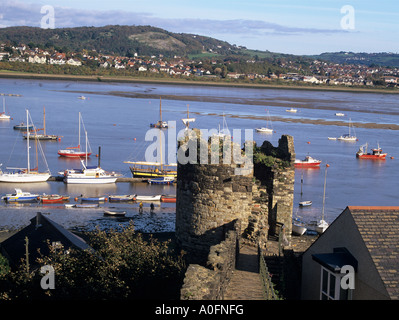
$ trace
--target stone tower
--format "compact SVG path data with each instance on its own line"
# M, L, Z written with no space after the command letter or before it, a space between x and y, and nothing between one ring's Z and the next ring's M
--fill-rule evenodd
M294 185L294 165L295 156L293 138L284 134L279 141L278 147L274 147L266 140L253 157L253 166L237 174L237 168L241 169L242 165L232 162L212 164L210 155L212 148L210 141L204 143L197 130L197 139L190 152L196 152L197 162L184 164L178 161L176 217L176 238L180 246L187 252L191 263L202 263L206 260L210 247L224 240L225 234L234 220L239 219L241 223L241 232L245 235L250 234L250 238L261 243L265 243L269 233L275 233L277 225L284 224L286 240L290 241L292 229L293 193ZM208 147L206 154L208 161L199 161L199 149L205 145ZM219 149L221 155L224 151L225 145Z
M252 195L253 173L252 167L243 173L237 174L237 169L241 166L232 162L228 164L220 163L212 165L210 160L208 164L194 163L181 164L178 160L176 219L176 238L183 249L188 252L191 261L204 262L211 246L219 243L224 240L225 233L234 220L240 219L243 226L247 225L252 203ZM202 148L206 145L210 148L210 141L203 143ZM199 138L197 146L200 146Z
M269 141L265 141L259 149L259 153L264 157L258 161L254 158L254 177L260 183L260 187L264 188L267 206L269 234L274 234L278 233L278 226L284 224L284 235L287 241L290 242L292 230L292 219L294 191L295 169L294 170L295 153L293 137L288 135L283 135L280 139L277 147L272 146Z

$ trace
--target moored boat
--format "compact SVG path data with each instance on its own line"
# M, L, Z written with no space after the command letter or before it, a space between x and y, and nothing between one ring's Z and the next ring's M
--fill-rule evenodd
M322 161L320 160L315 159L310 156L306 156L304 160L295 159L294 166L294 167L303 168L312 168L319 167Z
M108 199L110 203L111 202L118 202L135 201L136 199L135 195L109 195Z
M61 203L65 201L69 200L69 196L64 196L56 194L47 195L43 194L45 195L40 196L40 201L43 203Z
M107 201L108 199L108 198L104 196L92 197L82 197L84 196L80 197L80 200L83 202L96 202Z
M58 154L62 157L75 158L83 158L88 157L92 154L91 150L87 150L88 142L87 133L85 129L84 128L85 134L86 143L86 147L85 151L81 150L80 138L81 134L81 122L84 126L83 120L81 116L81 113L79 111L79 125L78 142L78 146L76 147L69 147L65 149L58 150Z
M111 210L107 210L105 211L104 212L104 216L114 216L118 217L120 216L124 216L126 215L126 211L117 211Z
M40 141L37 141L37 145L39 148L36 148L36 160L37 160L35 168L31 168L30 159L30 145L29 121L30 117L28 109L26 109L26 118L27 120L25 128L27 131L27 141L26 145L27 149L26 153L27 155L27 168L6 168L14 171L4 172L0 168L0 182L15 183L28 183L43 182L47 181L50 177L51 173L48 167L47 162L43 150L41 146ZM39 164L38 161L38 149L41 153L43 161L47 168L47 171L43 172L39 172L38 169Z
M299 202L299 206L303 207L307 206L311 206L312 205L312 201L308 200L309 201L303 201Z
M382 149L381 149L378 144L378 147L370 150L373 152L367 152L368 147L368 143L367 143L364 145L360 146L360 147L356 154L356 157L360 159L368 159L381 160L385 160L387 155L387 153L382 153Z
M351 119L349 119L349 125L348 123L349 132L346 134L344 134L337 138L337 140L348 142L352 142L357 141L357 139L356 135L352 135L351 132L351 127L354 132L354 128L351 122Z
M271 122L269 112L267 112L267 116L266 127L257 128L255 129L257 132L264 133L273 133L273 129L271 127Z
M175 180L174 177L159 177L161 178L157 178L149 179L148 182L150 184L161 184L166 185L173 184Z
M18 188L15 188L15 193L7 194L1 198L7 202L28 202L37 201L39 197L39 195L37 194L33 194L29 192L25 192Z
M79 204L75 204L74 207L77 208L95 208L99 207L99 204L97 203L83 203Z
M136 197L136 201L160 201L161 199L161 195L145 196L146 195L141 196L137 195Z
M286 112L296 113L297 111L297 109L293 108L289 108L291 109L286 109Z
M307 228L304 222L297 218L293 218L292 227L292 232L294 235L301 236L307 231Z
M0 120L10 120L11 116L6 114L5 105L5 97L3 97L3 112L0 112Z
M176 195L161 195L161 202L170 203L176 203Z
M83 167L84 168L80 170L76 169L66 170L64 173L64 182L68 184L100 184L115 183L117 179L120 175L114 172L108 172L104 170L98 166L93 166L87 167L82 159L81 162Z

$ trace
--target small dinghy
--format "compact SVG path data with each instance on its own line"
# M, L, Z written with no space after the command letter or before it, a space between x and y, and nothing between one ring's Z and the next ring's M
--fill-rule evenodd
M104 216L116 216L118 217L127 215L125 211L115 211L108 210L104 211Z

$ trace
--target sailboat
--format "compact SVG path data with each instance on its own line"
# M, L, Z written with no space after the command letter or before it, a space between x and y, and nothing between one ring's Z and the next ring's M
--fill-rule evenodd
M64 171L64 182L68 184L100 184L115 183L117 179L120 175L114 172L108 172L104 170L100 167L100 157L99 155L99 160L98 166L87 166L87 155L85 161L81 159L82 169L72 169ZM100 149L98 153L100 154Z
M348 134L344 134L337 138L337 139L341 141L345 141L350 142L357 141L357 137L355 135L351 135L351 126L354 131L353 126L351 123L351 119L349 119L349 123L348 128L349 126L349 130Z
M38 168L30 169L30 133L28 129L29 127L29 112L26 108L27 126L27 168L6 168L18 171L7 172L0 171L0 182L24 183L39 182L44 182L48 180L51 175L49 170L47 164L44 154L39 141L36 141L36 146L39 145L40 150L45 163L47 167L47 172L38 172ZM36 150L37 153L37 147Z
M196 119L194 118L190 118L189 115L189 106L187 103L187 116L188 117L181 119L184 125L186 126L186 130L190 129L189 128L189 125L191 122L195 122Z
M325 171L324 183L323 200L322 215L321 219L317 224L315 228L317 233L322 234L329 226L329 225L324 219L324 213L325 201L326 183L327 169L329 166L330 165L326 164Z
M159 141L160 145L159 149L160 153L160 162L138 161L124 161L124 163L133 164L129 167L133 177L136 178L162 178L169 177L173 178L173 179L177 177L177 163L165 164L163 163L162 148L162 140L161 142L162 136L161 131L159 131Z
M3 112L0 112L0 120L8 120L10 119L10 115L7 115L5 111L5 97L3 97Z
M220 128L220 123L219 126L218 133L217 133L212 136L220 137L218 138L223 138L228 136L232 136L230 134L229 128L228 130L227 121L226 123L224 112L223 114L223 122L222 131Z
M33 136L34 139L39 140L58 140L59 138L59 136L55 135L50 135L46 134L45 114L45 108L43 108L43 128L37 129L36 128L35 133ZM43 134L38 134L37 131L40 131L43 130ZM28 138L26 137L28 136L24 135L24 139Z
M273 129L271 127L271 122L270 118L269 111L267 111L267 116L266 127L256 128L256 131L262 133L273 133Z
M164 128L168 128L168 123L166 121L162 121L162 111L161 96L160 99L160 119L157 123L153 124L151 122L150 127L163 129Z
M83 123L82 116L81 118L81 114L79 111L79 131L78 136L79 134L78 142L78 146L76 147L72 147L65 149L57 151L59 155L65 157L70 157L75 158L86 157L90 156L92 152L91 151L87 151L87 147L85 151L81 150L80 140L81 132L81 123ZM87 145L87 133L85 129L84 127L84 129L86 133L86 147Z

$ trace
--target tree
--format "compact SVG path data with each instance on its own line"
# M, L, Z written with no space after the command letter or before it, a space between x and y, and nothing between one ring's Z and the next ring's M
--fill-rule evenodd
M185 267L182 255L175 252L171 246L171 241L160 242L152 237L145 241L142 235L135 232L132 224L120 231L112 230L108 232L98 230L90 235L89 243L96 251L65 249L61 247L55 247L48 243L50 251L49 256L43 256L37 261L41 266L48 265L54 267L55 281L55 289L42 290L40 284L42 276L38 270L28 273L22 268L0 278L0 297L15 299L49 298L54 299L120 299L143 298L165 299L178 298Z

